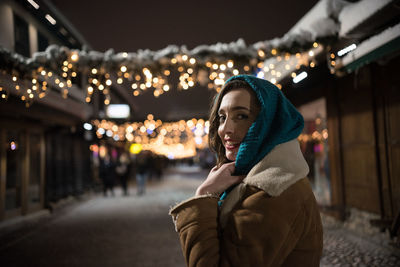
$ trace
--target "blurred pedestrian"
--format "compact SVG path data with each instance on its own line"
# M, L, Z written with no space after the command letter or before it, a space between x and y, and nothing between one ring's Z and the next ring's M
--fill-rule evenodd
M146 188L146 183L150 170L150 160L151 154L150 156L150 151L143 151L137 155L136 160L136 173L137 191L137 195L141 195L145 194Z
M100 163L100 177L103 183L103 192L104 196L107 196L107 192L110 191L112 196L114 196L114 191L113 191L116 173L115 175L115 164L111 157L109 153L108 152Z
M129 195L128 186L129 170L130 168L129 167L130 163L129 158L126 152L123 152L119 157L117 163L116 169L116 173L121 184L122 189L123 191L123 195L125 196Z

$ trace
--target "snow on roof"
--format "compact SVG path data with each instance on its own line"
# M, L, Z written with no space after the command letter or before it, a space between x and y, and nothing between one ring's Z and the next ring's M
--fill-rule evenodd
M300 34L307 31L311 33L314 40L318 37L322 37L335 35L338 31L339 27L335 21L331 18L336 18L342 9L350 3L342 0L321 0L303 17L297 22L287 34Z
M395 39L400 37L400 23L389 28L378 34L366 40L357 46L357 48L343 57L342 61L342 65L345 66L351 63L365 55L373 51Z
M390 3L394 0L362 0L358 2L348 5L342 9L338 17L340 23L340 27L339 36L342 37L346 37L350 31L377 12Z

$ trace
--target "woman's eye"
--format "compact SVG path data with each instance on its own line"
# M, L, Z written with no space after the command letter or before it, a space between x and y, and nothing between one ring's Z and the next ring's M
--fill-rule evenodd
M238 114L237 118L240 119L247 119L250 117L248 115L244 114Z
M219 119L218 117L220 123L225 121L225 116L221 115L219 115Z

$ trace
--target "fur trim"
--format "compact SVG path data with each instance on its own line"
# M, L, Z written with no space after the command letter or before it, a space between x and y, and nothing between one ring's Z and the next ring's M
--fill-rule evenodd
M309 173L309 168L302 154L298 141L295 139L291 140L291 141L278 145L258 163L250 171L245 179L228 194L221 207L220 214L220 224L223 229L228 221L228 215L234 207L241 199L245 191L246 185L250 185L258 188L266 192L271 196L279 196L284 191L299 180L305 177Z
M250 170L247 176L243 181L243 183L259 188L272 196L279 196L282 192L302 178L306 177L309 171L309 168L303 156L297 138L290 141L279 145L278 145Z

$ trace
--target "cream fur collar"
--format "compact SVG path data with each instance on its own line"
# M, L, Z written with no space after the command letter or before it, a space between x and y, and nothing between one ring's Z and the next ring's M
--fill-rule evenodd
M309 168L303 156L297 138L290 141L279 145L278 145L259 162L253 167L243 181L243 183L259 188L272 196L278 196L285 190L293 184L307 175L309 171Z
M252 168L244 180L229 193L224 201L220 211L220 222L222 227L226 226L227 216L233 208L237 202L239 202L245 190L246 185L254 186L266 192L271 196L279 196L284 191L299 180L305 177L309 173L309 168L303 156L297 139L290 140L291 141L278 145L259 162Z

